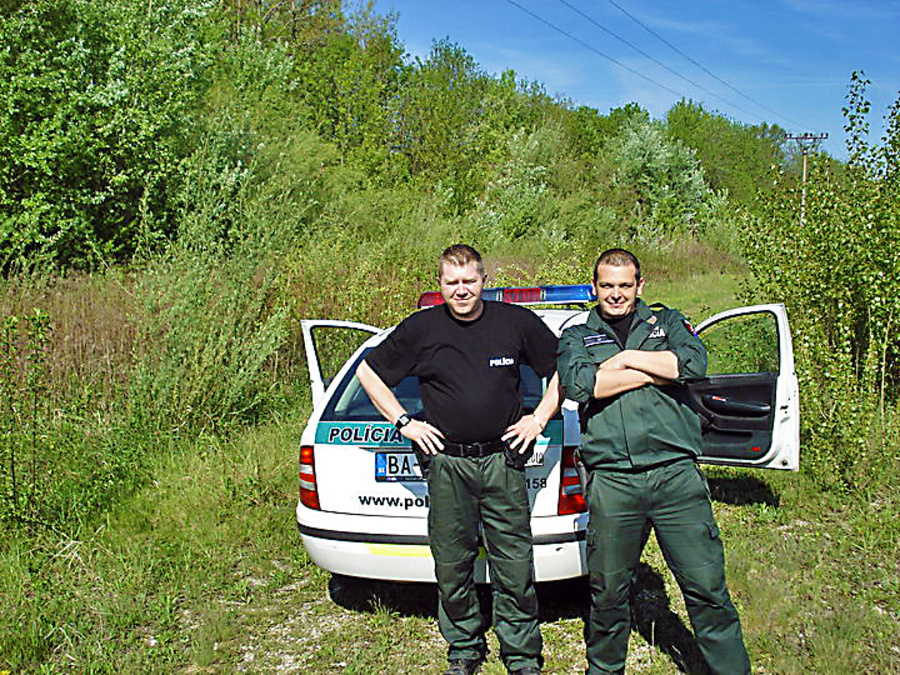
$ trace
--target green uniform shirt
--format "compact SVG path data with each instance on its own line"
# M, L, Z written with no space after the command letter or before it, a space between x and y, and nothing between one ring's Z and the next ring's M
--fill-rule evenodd
M580 455L588 469L630 470L641 469L688 456L696 457L701 451L701 429L699 416L690 406L684 381L705 376L708 357L703 344L680 312L667 309L653 311L638 298L632 324L624 348L648 351L671 351L678 357L678 382L665 386L648 385L608 398L596 399L593 395L596 372L600 364L623 350L616 339L614 331L602 318L596 306L591 312L586 324L567 328L562 334L558 348L558 372L567 397L578 402L581 425Z

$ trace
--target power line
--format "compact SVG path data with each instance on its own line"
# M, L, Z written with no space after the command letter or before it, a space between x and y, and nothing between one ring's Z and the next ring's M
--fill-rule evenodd
M549 27L581 45L587 49L645 80L681 98L687 98L687 97L671 88L658 82L634 69L620 62L583 41L561 28L526 8L514 0L506 0L511 4Z
M745 109L731 101L728 100L678 72L655 58L630 42L604 26L591 17L572 5L566 0L558 0L563 4L586 20L634 50L643 56L696 88L736 109L753 117L760 118L758 114Z
M683 99L691 98L663 84L606 54L513 0L506 1L540 22L589 50L650 83ZM672 69L600 24L564 0L559 0L567 7L644 56L692 85L738 110L762 120L760 115L747 110L709 90ZM657 34L613 1L608 0L617 8L657 38L715 79L755 105L796 126L802 125L756 101L711 72L679 49Z
M646 25L622 7L614 0L608 0L608 2L659 40L668 46L708 75L739 95L757 106L798 127L804 127L801 123L791 119L755 100L734 87L723 79L713 73Z

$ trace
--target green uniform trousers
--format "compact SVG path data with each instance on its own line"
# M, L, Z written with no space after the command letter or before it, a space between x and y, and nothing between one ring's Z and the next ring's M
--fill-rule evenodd
M430 546L434 560L439 596L439 628L449 645L448 659L472 659L481 657L487 653L485 634L491 619L482 615L474 581L474 565L479 549L479 522L482 526L489 566L493 597L493 622L500 646L500 655L508 670L540 665L542 644L539 626L537 598L534 585L532 538L524 472L507 467L503 453L498 453L482 458L458 458L439 454L432 460L428 478L430 504L428 519Z
M693 460L685 460L636 472L591 471L588 480L588 502L590 513L587 537L587 555L590 579L591 605L587 636L588 673L624 673L630 627L629 589L643 548L645 527L652 525L664 557L682 591L698 645L711 670L716 674L738 675L750 673L750 663L743 641L738 615L732 603L725 583L723 547L712 511L707 483Z

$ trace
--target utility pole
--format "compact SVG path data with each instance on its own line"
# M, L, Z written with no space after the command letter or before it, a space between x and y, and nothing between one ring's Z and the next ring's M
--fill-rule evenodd
M807 163L809 147L817 142L829 138L827 133L814 134L810 133L804 133L800 134L786 134L786 140L796 140L800 144L802 156L802 181L801 204L801 213L800 220L801 224L805 223L805 209L806 191L807 169Z

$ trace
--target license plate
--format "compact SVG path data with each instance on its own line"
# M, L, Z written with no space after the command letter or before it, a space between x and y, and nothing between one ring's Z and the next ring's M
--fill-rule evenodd
M414 453L410 452L377 452L375 459L375 481L380 482L420 482L425 480L422 474Z

